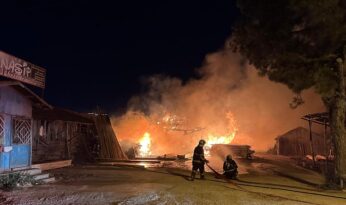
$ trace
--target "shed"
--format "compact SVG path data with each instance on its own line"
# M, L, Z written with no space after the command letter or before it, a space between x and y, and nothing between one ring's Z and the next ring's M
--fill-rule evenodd
M310 139L310 133L308 129L302 127L298 127L285 133L277 137L276 140L275 150L278 155L295 156L301 156L312 155L312 149L311 144L314 150L314 154L323 155L325 154L325 148L324 137L314 132L311 133L312 139L312 145Z
M74 163L87 162L91 162L97 159L101 159L122 160L127 159L121 148L111 125L108 114L84 114L61 108L53 107L55 108L49 110L45 109L33 109L33 163L39 163L51 161L71 159Z
M86 115L62 108L55 107L52 109L33 109L33 124L32 128L33 132L33 163L41 163L45 162L70 159L74 162L94 161L92 160L97 157L99 146L97 135L93 120L87 115Z

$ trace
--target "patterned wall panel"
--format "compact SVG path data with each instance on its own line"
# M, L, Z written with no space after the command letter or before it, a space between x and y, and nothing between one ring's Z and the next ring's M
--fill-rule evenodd
M13 120L14 124L14 130L13 143L16 144L31 144L31 120L29 119L18 119L16 118Z

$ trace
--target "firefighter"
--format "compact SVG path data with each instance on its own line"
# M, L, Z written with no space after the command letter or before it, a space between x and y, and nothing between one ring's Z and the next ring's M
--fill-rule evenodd
M226 159L223 165L224 174L227 178L232 179L236 179L236 178L238 174L237 167L238 169L238 167L235 161L233 160L231 155L227 155Z
M202 139L198 142L200 143L195 147L193 157L192 164L193 166L191 176L191 181L194 181L197 171L199 171L201 180L202 179L205 179L204 172L204 167L205 163L208 163L209 161L205 159L204 154L204 150L203 148L206 143L206 141Z

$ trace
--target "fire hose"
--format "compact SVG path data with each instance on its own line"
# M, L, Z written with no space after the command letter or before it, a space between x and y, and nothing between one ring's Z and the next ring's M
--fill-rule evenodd
M207 167L211 170L213 171L217 178L221 178L226 180L226 181L236 185L236 184L232 182L226 177L222 174L219 173L207 163L206 162Z
M216 177L217 178L226 180L227 182L232 184L233 185L242 190L243 190L245 189L241 187L236 183L230 180L226 177L223 175L219 173L207 163L206 162L207 167L214 172L214 173Z
M228 182L235 186L239 189L246 192L250 193L259 194L259 192L247 190L240 186L240 185L254 187L270 189L280 189L280 188L278 188L267 186L254 185L246 183L241 183L239 184L230 180L223 175L219 173L207 163L206 162L207 167L211 170L213 171L217 178L225 179ZM328 195L322 194L316 194L309 192L299 191L295 190L285 189L281 188L281 189L282 190L294 192L303 193L307 194L318 195L333 198L346 199L346 198L342 197ZM314 203L303 201L298 200L294 200L292 201L297 201L305 203L314 204ZM278 197L280 196L270 194L265 194L265 195ZM284 198L288 200L293 200L290 198L282 197L280 198ZM262 192L261 194L263 194Z
M213 171L216 176L223 176L223 175L219 173L214 169L207 163L206 164L209 169Z
M221 174L219 173L214 169L207 163L206 162L207 167L211 170L213 171L217 178L220 178L225 179L225 180L238 188L238 190L244 191L248 193L258 194L262 194L264 193L255 192L257 191L252 191L245 189L242 187L237 183L233 182ZM295 201L297 201L310 204L314 204L312 203L311 203L304 201L296 200L292 200ZM277 195L267 194L264 195L277 197L278 197ZM280 197L285 199L287 200L291 200L293 199L282 197ZM268 187L261 187L264 188L270 188Z
M225 176L219 173L207 163L206 162L207 167L214 172L215 175L219 177L225 178Z

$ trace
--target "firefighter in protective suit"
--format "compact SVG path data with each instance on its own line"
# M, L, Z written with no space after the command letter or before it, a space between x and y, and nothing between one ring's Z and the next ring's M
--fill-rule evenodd
M223 165L224 175L229 179L236 179L236 178L238 174L237 167L238 169L238 167L235 161L233 160L231 155L227 155L226 159Z
M203 148L206 143L206 141L202 139L203 140L200 140L198 145L195 147L193 156L192 165L193 165L192 170L191 177L191 181L194 181L197 171L201 172L200 173L200 177L201 179L205 179L204 174L204 167L205 163L208 163L209 161L205 159L204 154L204 150Z

